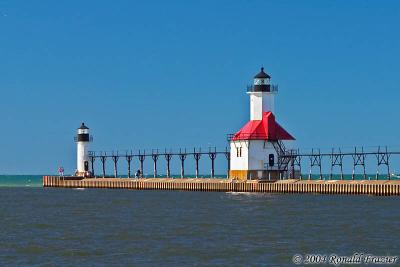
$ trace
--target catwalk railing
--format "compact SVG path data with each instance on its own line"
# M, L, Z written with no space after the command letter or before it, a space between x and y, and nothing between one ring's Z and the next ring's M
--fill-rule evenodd
M333 149L329 152L323 152L319 149L313 149L309 152L302 152L299 150L287 149L283 147L277 148L278 160L276 164L272 166L266 164L265 170L275 170L277 169L281 171L280 179L296 178L301 179L311 179L316 176L321 180L327 179L331 180L338 175L340 180L344 180L344 166L351 166L351 180L355 179L357 169L361 168L361 175L363 180L367 180L366 166L368 162L376 167L375 179L378 180L380 176L379 169L385 167L385 176L389 181L392 177L399 178L390 171L391 165L391 158L395 155L400 155L400 151L396 151L390 150L386 147L378 147L373 150L366 150L362 147L356 147L343 153L341 148ZM154 149L150 153L140 149L137 153L129 152L122 153L116 152L89 152L89 159L91 162L91 170L92 174L96 175L94 166L96 161L100 161L101 165L101 176L106 178L106 162L111 160L113 164L114 177L119 177L118 172L118 163L121 158L125 158L127 165L127 174L128 178L132 177L131 166L134 159L139 160L139 165L140 173L143 174L144 162L147 158L153 161L153 176L158 178L158 161L163 158L166 162L166 173L164 177L171 178L171 170L170 166L171 162L174 158L179 160L180 164L180 176L185 178L185 161L190 158L195 161L195 177L199 178L199 162L201 158L205 157L209 159L211 164L210 176L215 178L215 161L217 157L225 157L227 164L227 175L229 178L230 161L231 157L228 148L221 150L214 148L209 148L208 150L194 149L193 150L181 149L176 152ZM304 175L304 170L307 170L308 175ZM312 172L317 169L316 173Z
M210 148L206 151L194 148L193 150L179 149L179 151L175 152L168 150L161 151L157 149L152 149L150 153L140 149L137 153L129 152L122 154L118 152L89 152L89 159L91 162L91 171L93 175L96 175L94 167L95 162L98 158L101 161L102 177L106 177L106 163L108 159L112 160L113 165L114 177L118 177L118 162L121 157L126 159L127 165L127 175L129 179L132 173L131 171L132 161L136 158L139 162L139 168L141 175L143 175L145 158L150 158L153 162L153 176L158 178L158 162L160 157L165 159L166 163L166 176L167 178L171 177L171 169L170 165L173 158L178 158L180 162L180 176L185 178L185 160L191 157L195 160L195 177L199 178L199 161L203 156L207 156L211 163L211 170L210 174L212 178L215 177L215 161L218 155L220 156L224 156L227 162L227 176L229 175L230 159L230 153L228 149L222 150L218 150L215 148Z
M374 150L365 151L363 147L353 147L355 148L351 151L342 152L342 149L333 149L329 152L325 153L321 153L320 149L313 149L308 153L301 153L300 150L291 150L291 152L284 155L281 157L287 162L289 162L288 167L286 170L286 177L294 178L296 167L299 174L298 178L302 179L307 178L311 180L314 175L313 171L316 167L318 176L320 180L327 179L332 180L334 174L334 170L338 168L338 173L340 180L344 180L344 168L345 162L352 167L351 174L351 180L355 180L356 174L356 169L359 165L361 169L362 180L367 180L366 166L369 158L371 164L372 159L375 163L376 171L375 176L375 180L378 180L380 176L379 169L382 165L386 170L386 178L391 181L391 177L400 178L389 170L391 165L390 159L393 155L400 155L400 151L391 151L386 147L378 147ZM306 165L310 169L308 174L305 178L302 173L304 162L302 161L308 161ZM327 171L323 170L324 164L331 168Z

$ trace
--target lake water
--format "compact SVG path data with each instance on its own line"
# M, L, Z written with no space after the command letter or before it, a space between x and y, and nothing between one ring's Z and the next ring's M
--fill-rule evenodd
M44 188L24 185L0 187L0 266L169 266L292 266L292 255L305 253L351 255L356 252L369 253L376 255L400 255L400 197L347 196L343 195L295 195L252 193L192 192L178 191L143 191L100 189L70 189Z

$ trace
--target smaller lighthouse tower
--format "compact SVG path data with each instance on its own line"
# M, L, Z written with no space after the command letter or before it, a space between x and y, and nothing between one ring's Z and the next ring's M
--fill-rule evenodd
M83 122L80 127L77 130L77 136L75 137L75 141L77 144L77 169L75 173L76 176L80 176L84 177L91 176L90 169L89 152L88 147L89 149L89 144L92 140L92 136L89 135L89 129Z

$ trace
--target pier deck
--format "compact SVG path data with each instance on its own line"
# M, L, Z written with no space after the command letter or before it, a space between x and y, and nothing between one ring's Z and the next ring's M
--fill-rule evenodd
M43 176L43 187L50 187L79 188L101 188L120 189L143 190L175 190L198 191L242 192L292 193L341 194L363 194L385 196L396 195L400 195L400 181L386 180L301 180L295 179L281 180L274 182L265 182L251 181L243 182L227 179L215 179L175 178L143 178L139 179L127 178L88 178L82 179L74 177Z

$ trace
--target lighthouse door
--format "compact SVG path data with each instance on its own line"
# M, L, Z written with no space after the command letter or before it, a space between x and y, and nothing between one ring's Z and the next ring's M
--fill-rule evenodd
M273 167L275 162L275 158L274 154L269 154L269 166L272 167Z
M85 171L89 171L89 162L88 161L84 161L84 169Z

